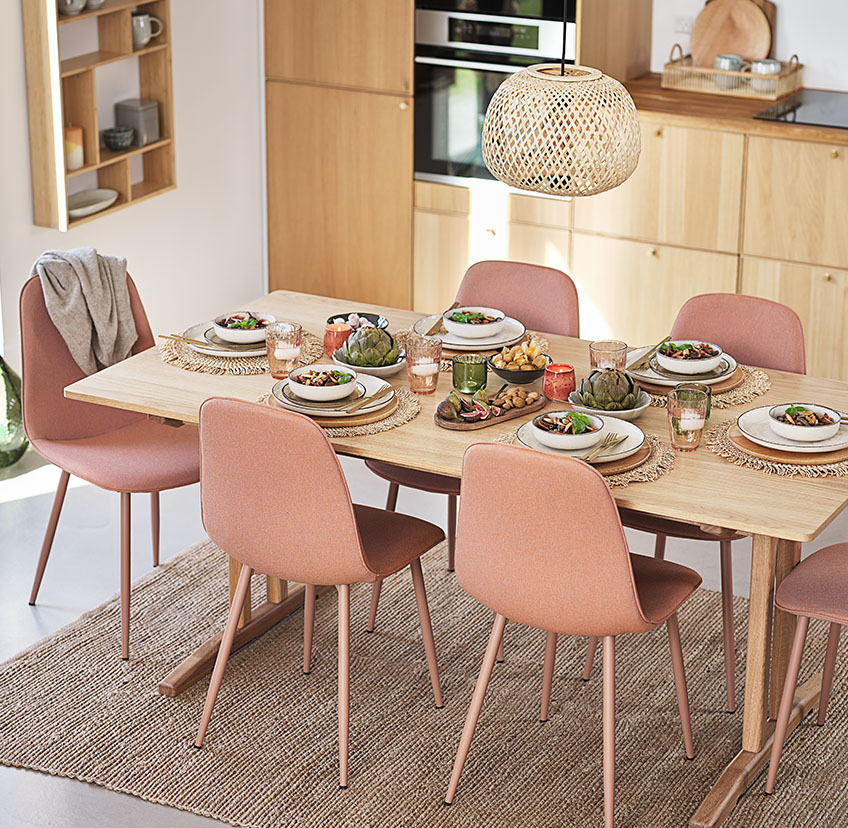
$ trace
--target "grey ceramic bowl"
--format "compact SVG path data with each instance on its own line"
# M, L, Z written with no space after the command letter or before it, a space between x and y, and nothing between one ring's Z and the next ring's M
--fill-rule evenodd
M134 136L134 128L130 127L114 127L103 130L103 141L110 150L117 151L128 149L132 143Z
M86 0L58 0L58 9L59 13L68 16L77 15L86 8Z

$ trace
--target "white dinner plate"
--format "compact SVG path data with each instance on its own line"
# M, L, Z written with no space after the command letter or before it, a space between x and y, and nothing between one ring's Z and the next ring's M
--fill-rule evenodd
M264 341L251 349L246 349L242 346L229 350L223 350L219 347L189 344L190 349L202 354L226 358L249 357L262 356L266 354L266 347ZM202 342L206 337L206 333L213 324L208 321L193 326L185 330L182 335Z
M727 370L713 378L699 379L690 375L679 375L678 379L659 374L649 367L642 367L636 371L628 369L627 373L637 382L641 380L656 385L671 387L681 383L690 382L696 382L701 384L712 385L725 380L735 372L738 366L737 361L726 352L722 357L727 363ZM634 349L627 354L628 363L634 362L647 353L651 346Z
M443 345L446 349L458 351L472 351L493 350L508 347L521 341L526 332L525 326L514 318L506 317L499 333L494 336L475 339L463 338L447 333L436 334L441 338ZM441 318L442 314L435 314L419 320L413 325L413 330L416 334L425 335Z
M598 463L605 463L626 458L636 453L642 447L646 440L644 432L637 426L629 421L597 415L605 423L601 431L601 440L610 432L614 432L619 435L627 435L626 440L605 452L597 460L589 461L593 464ZM556 455L579 458L592 449L564 450L554 449L544 445L536 439L533 430L532 422L527 422L518 429L517 438L522 445L539 451Z
M293 402L290 396L285 396L284 389L289 383L288 378L275 383L272 389L272 393L275 403L281 407L312 417L347 417L370 413L378 410L390 404L395 397L394 391L382 398L364 406L353 414L314 405L307 401L300 403ZM382 379L368 375L358 374L357 380L364 387L366 397L376 393L388 384ZM345 401L339 401L340 405Z
M748 439L757 444L767 448L797 453L823 453L848 448L848 425L841 425L836 435L829 439L813 442L803 442L790 440L775 433L771 428L768 421L770 405L752 409L741 414L737 420L737 426L742 434Z
M366 393L364 385L357 380L353 391L348 396L341 399L326 401L320 401L308 400L296 394L297 383L284 383L281 385L280 392L287 402L294 407L321 408L336 408L344 403L352 403L364 397Z

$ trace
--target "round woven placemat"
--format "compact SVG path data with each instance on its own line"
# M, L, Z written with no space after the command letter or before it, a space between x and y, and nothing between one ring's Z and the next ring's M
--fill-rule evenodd
M779 463L747 454L729 439L728 432L735 423L730 421L713 428L706 434L706 444L710 451L735 465L745 467L780 476L798 476L811 478L820 477L839 477L848 476L848 461L830 464L812 465L801 465L790 463Z
M529 331L526 331L522 341L531 339L535 337L539 340L543 353L547 352L550 346L549 341L540 334ZM413 332L409 329L402 329L392 335L397 343L399 348L405 349L408 336ZM440 365L440 372L452 372L452 358L448 357L441 360ZM481 349L481 352L485 353L493 350L491 349ZM495 349L495 351L500 351L500 349Z
M159 342L160 356L164 362L189 371L220 375L256 375L270 372L266 355L247 357L218 357L197 352L186 343L164 339ZM301 352L298 367L316 362L324 357L323 342L315 335L304 331L302 339Z
M771 387L771 382L767 374L761 369L748 366L740 366L744 374L744 379L737 387L725 392L711 395L711 406L717 409L724 409L734 406L748 403L768 392ZM667 395L649 393L651 406L667 408ZM683 378L680 382L687 382Z
M403 425L413 420L421 412L421 404L414 394L406 389L396 387L395 391L398 404L394 412L385 418L373 423L355 426L324 428L324 432L330 437L343 437L362 436L384 432ZM257 402L269 405L274 405L272 393L268 392L260 397ZM320 426L320 418L314 419Z

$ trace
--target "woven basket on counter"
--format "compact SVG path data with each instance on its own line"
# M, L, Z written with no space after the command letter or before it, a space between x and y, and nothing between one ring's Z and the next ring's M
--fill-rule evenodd
M690 55L683 55L682 47L676 43L672 48L669 62L665 64L662 75L662 87L672 89L721 95L768 100L778 100L801 89L803 64L798 61L797 54L782 64L782 71L775 75L753 74L749 71L734 71L695 66ZM680 54L675 57L675 51Z

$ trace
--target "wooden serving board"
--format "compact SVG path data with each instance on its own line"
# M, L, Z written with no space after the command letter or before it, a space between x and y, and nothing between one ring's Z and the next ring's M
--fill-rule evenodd
M347 417L310 417L322 428L350 427L370 424L385 419L397 410L398 404L398 398L396 394L387 406L365 414L358 414ZM272 395L267 402L273 406L285 410L292 410L280 405Z
M729 391L739 386L744 381L744 373L741 366L738 366L731 376L721 381L710 386L713 395ZM652 383L633 377L634 381L644 390L649 393L661 395L665 395L672 390L674 386L665 386ZM693 382L698 382L698 380L688 380L681 376L680 383Z
M464 431L472 431L498 424L513 419L536 413L545 407L548 401L543 395L538 400L531 404L519 409L511 409L496 417L491 417L485 420L473 422L467 422L459 420L446 420L438 416L438 413L434 413L434 421L436 425L447 430Z
M696 18L690 34L690 50L696 66L713 68L717 54L738 54L747 62L768 56L772 48L772 30L766 9L753 0L710 0Z
M830 452L812 453L802 453L778 450L764 447L745 438L734 423L728 431L728 438L735 446L745 453L758 458L778 463L797 465L826 465L848 461L848 448L838 450Z
M646 440L643 446L634 454L628 457L615 461L604 463L591 463L592 466L603 475L614 475L632 470L640 466L646 462L651 454L651 444Z

